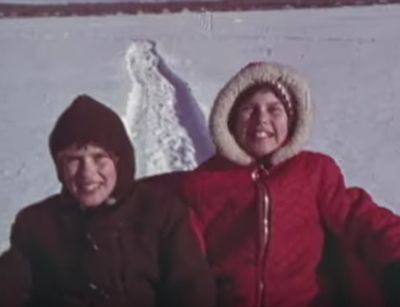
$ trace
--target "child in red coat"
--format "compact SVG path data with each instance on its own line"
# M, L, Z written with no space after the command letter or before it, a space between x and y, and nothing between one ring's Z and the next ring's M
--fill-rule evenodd
M327 155L303 150L309 136L312 119L312 108L309 86L303 77L285 66L268 63L252 63L241 70L223 87L216 99L211 112L210 129L217 151L216 155L188 175L184 183L184 192L194 213L193 222L217 281L219 305L225 307L269 307L383 306L387 304L396 304L396 280L400 286L400 218L387 209L377 206L368 194L362 189L346 187L341 171L334 160Z

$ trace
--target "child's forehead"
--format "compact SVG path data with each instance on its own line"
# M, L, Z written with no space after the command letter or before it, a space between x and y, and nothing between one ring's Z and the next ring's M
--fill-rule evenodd
M252 96L248 97L248 99L244 100L242 104L245 105L253 104L272 105L281 104L283 105L282 101L278 98L274 92L265 90L265 91L260 90L260 91L255 92Z
M90 143L88 144L82 144L84 145L78 144L74 144L61 151L60 151L58 155L63 157L68 156L86 155L103 154L108 154L108 152L103 148L95 144Z

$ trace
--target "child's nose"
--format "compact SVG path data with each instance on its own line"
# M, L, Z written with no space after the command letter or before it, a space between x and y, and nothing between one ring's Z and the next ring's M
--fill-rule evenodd
M89 160L85 160L83 164L82 165L81 173L82 177L86 178L90 178L92 176L96 173L96 164Z
M270 118L270 117L267 111L262 109L259 109L257 113L257 119L258 123L262 123L265 124L269 122Z

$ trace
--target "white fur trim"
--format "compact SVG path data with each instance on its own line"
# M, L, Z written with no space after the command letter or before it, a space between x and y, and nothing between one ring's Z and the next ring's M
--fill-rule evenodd
M310 129L312 125L313 109L310 94L310 89L306 80L294 71L282 65L275 63L269 63L259 62L252 63L242 69L221 89L214 102L210 118L210 131L218 153L235 163L242 165L249 165L254 159L239 146L229 130L228 125L229 114L238 95L251 85L264 82L273 84L278 81L288 88L292 94L294 99L293 106L296 114L293 133L291 139L282 147L275 152L271 158L271 163L274 165L282 162L292 157L301 151L306 144L310 136Z

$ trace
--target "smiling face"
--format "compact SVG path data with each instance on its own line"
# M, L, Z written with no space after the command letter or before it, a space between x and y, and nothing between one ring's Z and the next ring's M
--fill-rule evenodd
M82 147L73 146L61 151L58 155L58 166L61 173L62 180L68 190L75 199L84 207L91 208L96 207L104 203L109 197L113 191L117 182L116 159L102 148L94 145L89 144Z
M283 104L271 90L259 90L243 101L241 101L235 111L236 112L232 130L235 138L239 145L250 155L255 158L261 158L277 150L286 141L288 134L288 118L287 113Z

